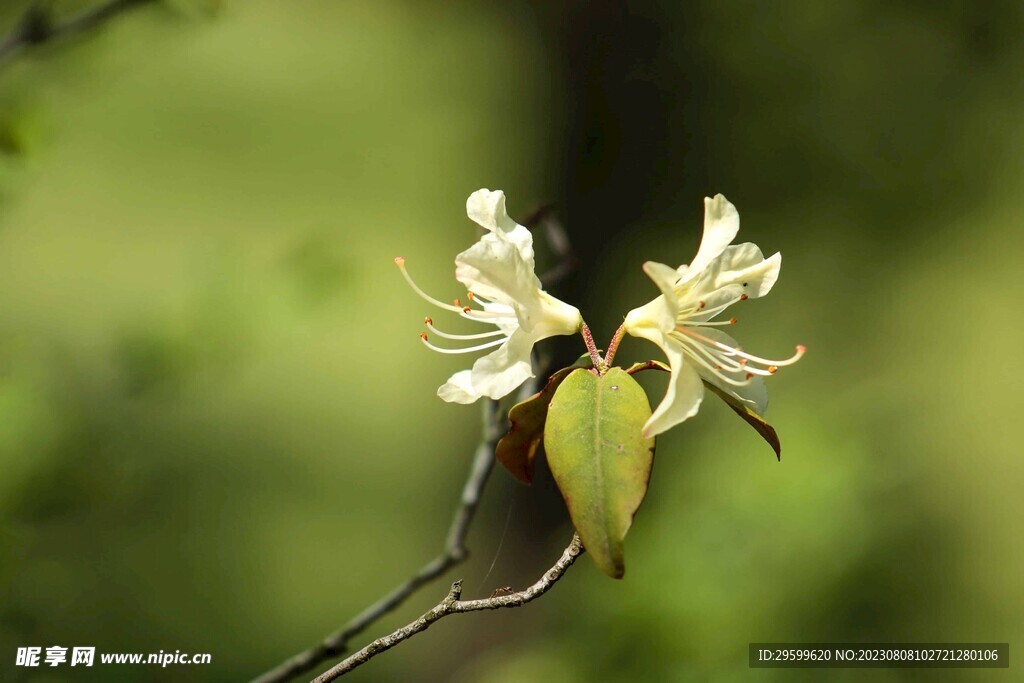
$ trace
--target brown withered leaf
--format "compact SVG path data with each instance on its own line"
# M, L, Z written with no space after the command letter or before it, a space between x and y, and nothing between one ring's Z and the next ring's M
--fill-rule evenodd
M705 387L720 397L736 413L756 430L774 450L779 461L781 461L781 444L775 429L758 414L747 406L711 383L704 381Z

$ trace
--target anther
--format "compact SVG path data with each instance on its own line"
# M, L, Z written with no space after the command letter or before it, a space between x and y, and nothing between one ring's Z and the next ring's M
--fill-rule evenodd
M743 293L745 294L741 294L740 299L741 300L746 300L749 298L747 294Z
M736 324L738 321L739 320L735 317L733 317L729 319L729 324Z
M770 365L767 369L769 373L774 374L778 371L778 367L774 365Z
M470 306L466 306L462 309L464 313L469 313L472 309Z
M425 342L428 341L428 337L426 333L420 333L419 337L420 335L421 340Z
M796 349L799 354L804 354L807 350L806 346L802 345L798 345L797 344Z
M469 301L474 301L474 295L472 291L469 291L467 294Z
M702 300L699 302L698 310L705 308L706 304L706 302Z
M400 256L394 258L394 260L395 264L399 266L403 266L405 261L404 257Z
M755 376L753 373L750 373L748 372L745 377L746 380L749 380Z
M432 325L433 321L431 317L425 317L424 320L424 324L428 325Z
M454 299L454 305L458 307L462 308L462 305L460 300L458 297Z

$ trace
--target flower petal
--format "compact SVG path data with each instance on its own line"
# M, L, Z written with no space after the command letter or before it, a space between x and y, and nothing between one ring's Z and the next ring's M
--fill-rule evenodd
M447 402L465 404L473 403L482 396L475 392L472 386L470 370L462 370L452 375L446 383L439 388L437 392L438 396Z
M750 298L756 298L766 295L777 281L781 264L781 254L777 253L765 260L759 248L751 243L729 246L719 257L712 262L681 298L681 308L695 308L697 301L705 302L701 309L712 313L697 312L686 316L689 321L702 322L723 314L725 310L714 310L737 301L743 294Z
M486 189L480 189L472 194L467 200L467 214L469 218L499 238L514 244L525 261L529 261L532 271L534 256L532 235L527 228L518 224L507 215L505 194L501 190L493 191Z
M643 431L645 437L650 438L662 433L690 418L698 412L704 393L704 386L698 373L687 360L681 346L667 339L666 344L662 347L669 361L671 373L666 394L645 425Z
M777 253L765 260L759 248L751 242L727 247L722 254L709 265L698 286L703 286L705 282L710 289L715 289L732 284L743 284L743 291L751 298L763 297L771 290L778 278L781 266L781 254Z
M662 293L667 312L671 320L671 324L665 331L675 325L675 320L679 310L678 295L674 288L680 278L676 270L667 265L652 261L648 261L643 264L643 270L656 285Z
M486 298L515 308L517 303L521 304L533 300L541 286L534 272L533 258L526 260L517 246L490 233L482 237L479 241L456 257L456 279L474 293Z
M722 253L735 237L739 229L739 217L736 208L723 195L719 194L712 198L705 198L705 214L702 241L697 254L691 262L685 272L688 279L697 277L716 258Z
M476 360L471 371L471 382L473 391L479 396L486 396L493 399L498 399L510 393L533 375L531 360L531 351L536 340L521 329L514 332L507 341L491 353Z

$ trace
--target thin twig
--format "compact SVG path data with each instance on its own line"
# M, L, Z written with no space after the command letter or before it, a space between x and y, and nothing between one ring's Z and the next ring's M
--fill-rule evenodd
M422 586L430 582L465 560L468 555L465 540L479 503L481 493L494 466L494 450L503 433L504 421L498 421L498 401L485 401L483 411L483 438L476 450L467 479L464 484L459 504L450 525L443 551L411 577L349 621L345 626L316 645L292 657L277 667L254 679L253 683L280 683L312 669L325 660L345 652L349 640L379 618L395 609Z
M39 1L30 4L9 34L0 43L0 66L10 61L18 54L28 47L42 44L61 37L84 32L99 27L117 15L134 7L153 2L155 0L111 0L63 22L55 22L50 13Z
M491 598L465 601L461 600L462 580L454 581L448 594L440 603L413 622L371 643L316 678L313 683L328 683L362 665L375 656L382 653L430 627L435 622L452 614L494 609L519 607L535 599L549 590L584 551L579 535L574 534L572 540L559 559L543 576L527 589L514 593Z

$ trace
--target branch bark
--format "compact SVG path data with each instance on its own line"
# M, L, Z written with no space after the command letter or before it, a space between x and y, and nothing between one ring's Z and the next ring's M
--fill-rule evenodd
M495 463L494 450L503 433L503 421L497 420L499 405L497 401L486 401L483 410L483 437L475 452L468 476L464 484L459 504L450 525L443 551L411 577L353 618L339 630L316 645L290 658L277 667L254 679L252 683L280 683L311 670L326 659L340 655L346 651L348 641L378 619L395 609L422 586L432 581L465 560L468 556L465 540L478 507L481 494Z
M461 580L454 582L447 596L433 608L411 623L389 634L374 641L316 678L313 683L328 683L362 665L371 659L430 627L435 622L452 614L494 609L519 607L537 598L549 590L584 551L578 534L574 534L572 540L559 559L542 577L525 590L503 596L464 601L460 599L462 588Z
M125 11L137 6L154 2L154 0L110 0L63 22L55 22L46 8L40 2L33 2L25 11L15 26L0 43L0 66L4 65L28 47L39 45L66 36L84 32L98 27Z

